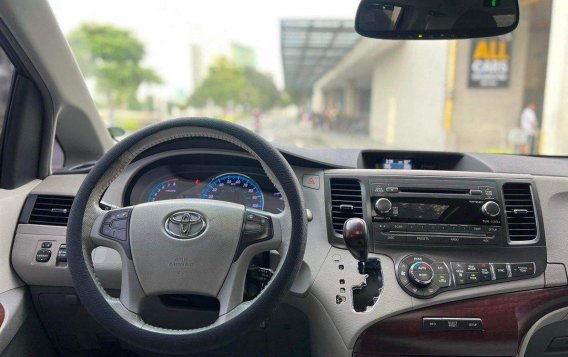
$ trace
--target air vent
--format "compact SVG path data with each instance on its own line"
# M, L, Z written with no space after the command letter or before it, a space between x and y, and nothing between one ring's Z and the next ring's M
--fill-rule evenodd
M531 187L530 183L507 183L503 185L504 200L509 236L511 241L529 241L537 238L537 226L535 210Z
M360 183L354 179L348 179L332 178L330 180L332 212L331 210L332 222L334 231L341 235L342 233L344 223L347 219L356 217L359 218L363 218L362 196Z
M62 226L66 226L74 197L62 196L38 195L33 206L28 223L32 224Z

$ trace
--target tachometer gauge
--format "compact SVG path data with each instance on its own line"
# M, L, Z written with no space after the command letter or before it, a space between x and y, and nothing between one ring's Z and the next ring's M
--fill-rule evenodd
M225 201L242 204L247 207L262 210L264 209L264 199L263 194L258 184L249 177L241 174L232 173L230 174L224 174L217 177L211 181L202 194L202 198Z
M166 180L160 182L153 187L148 195L147 202L151 202L164 200L173 199L177 198L178 194L178 178L173 178Z

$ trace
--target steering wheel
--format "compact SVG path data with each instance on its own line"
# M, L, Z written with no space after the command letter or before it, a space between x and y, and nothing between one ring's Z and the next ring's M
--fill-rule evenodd
M295 174L283 156L268 142L256 134L242 127L219 120L200 118L167 120L140 130L115 145L99 160L86 177L76 196L69 216L66 240L69 267L76 291L84 307L106 329L129 344L149 351L173 354L184 354L207 351L229 343L265 320L287 294L302 262L306 242L307 222L302 192ZM99 205L102 196L111 183L140 154L158 145L185 138L207 138L225 141L241 148L257 159L270 179L286 200L286 208L283 213L273 214L248 208L242 205L219 201L195 199L181 199L147 203L109 211L102 210ZM145 298L165 294L195 294L218 298L220 306L219 317L211 325L195 329L177 330L163 328L145 323L141 317L142 305ZM99 245L118 250L122 261L122 277L120 298L113 298L106 293L95 273L91 251ZM249 262L258 252L278 250L280 260L273 276L268 284L255 299L243 303L243 290Z

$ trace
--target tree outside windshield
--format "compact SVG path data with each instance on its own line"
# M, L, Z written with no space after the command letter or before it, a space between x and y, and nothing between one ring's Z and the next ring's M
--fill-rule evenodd
M51 4L79 64L102 118L108 126L121 127L129 133L149 124L175 117L207 116L237 123L257 132L267 139L281 144L308 147L391 149L556 155L568 155L568 41L568 34L564 29L568 11L568 0L521 0L520 26L512 33L501 37L454 41L394 41L365 39L355 33L353 23L358 1L269 2L254 0L245 3L230 1L204 2L171 1L165 2L115 1L105 0L89 3L66 0L51 0Z

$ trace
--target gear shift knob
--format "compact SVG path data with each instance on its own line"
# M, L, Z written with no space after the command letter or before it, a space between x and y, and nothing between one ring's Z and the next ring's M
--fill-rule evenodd
M354 258L361 262L366 262L368 255L368 232L366 222L360 218L351 218L344 222L343 231L343 237L347 248Z

